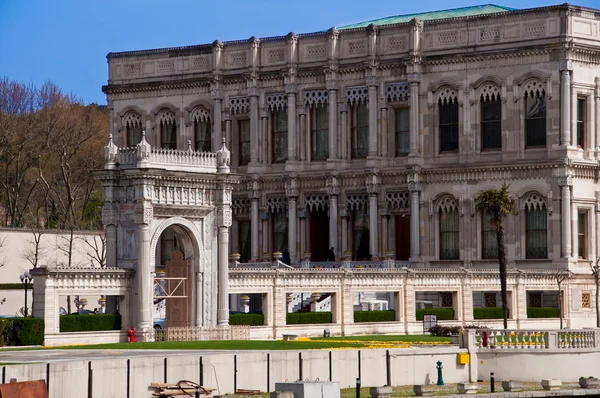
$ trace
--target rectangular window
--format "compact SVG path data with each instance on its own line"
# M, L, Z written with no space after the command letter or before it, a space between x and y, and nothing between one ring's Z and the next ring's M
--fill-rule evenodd
M526 143L526 147L541 147L546 146L546 100L544 92L535 96L525 95L525 121Z
M548 254L547 253L547 217L546 209L526 209L526 259L546 259Z
M527 306L529 307L536 308L540 308L543 306L542 303L542 293L540 292L529 292L527 296L528 300Z
M446 100L439 102L439 121L440 143L440 152L457 151L459 148L458 139L459 127L458 129L459 119L459 111L458 102L454 99L449 102Z
M250 119L245 119L243 120L239 120L238 124L239 140L239 165L243 166L248 164L250 160Z
M481 134L482 150L501 149L502 145L501 138L502 131L501 130L501 102L499 97L494 99L482 99L481 106Z
M367 207L365 206L362 208L353 210L352 215L353 248L354 250L354 259L360 261L369 260L371 256L369 245L369 220Z
M161 122L160 126L161 132L161 148L166 149L177 149L177 125L173 122Z
M587 241L586 237L587 233L587 212L578 212L578 221L577 219L578 227L577 233L578 243L578 258L587 258Z
M356 103L351 110L351 115L352 119L351 124L352 151L351 155L353 159L366 158L368 154L369 114L367 105L363 103Z
M211 126L210 122L205 120L203 121L198 120L194 120L195 149L197 151L207 152L211 152L212 145L211 140L212 139L211 132Z
M585 128L585 118L586 102L587 102L585 98L577 98L577 108L576 113L577 111L576 140L576 145L580 148L584 148Z
M312 160L326 160L329 155L328 149L329 144L328 137L329 129L328 131L329 116L327 104L316 104L311 110L311 156Z
M484 293L484 306L488 308L493 308L497 307L498 302L497 297L497 293Z
M279 212L273 213L273 251L281 251L287 248L288 244L288 216L287 212Z
M410 137L410 108L395 108L395 126L396 148L396 156L400 156L409 153Z
M130 124L128 123L126 127L127 142L127 146L129 147L133 147L140 143L141 142L142 134L142 129L141 125L137 124Z
M249 220L238 220L238 229L240 262L249 262L251 255L251 224Z
M439 217L440 221L440 260L459 260L459 214L457 210L450 210L448 211L440 211Z
M273 139L272 144L272 148L273 152L272 156L273 163L285 162L287 160L288 146L288 124L287 111L279 109L272 112L272 135Z
M491 219L492 218L490 214L486 212L483 212L482 217L482 259L494 259L498 258L498 253L497 236L496 227L492 224Z
M589 293L582 293L581 301L582 303L581 307L584 308L589 309L593 308L591 306L591 294Z

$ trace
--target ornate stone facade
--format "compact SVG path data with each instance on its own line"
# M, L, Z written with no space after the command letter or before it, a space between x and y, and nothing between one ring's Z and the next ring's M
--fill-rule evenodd
M246 182L233 187L232 237L228 250L240 253L243 261L270 260L274 251L286 248L294 265L304 258L322 261L332 246L337 258L379 259L391 252L397 260L410 260L415 267L480 268L496 265L485 217L475 209L474 199L480 190L508 184L519 205L520 213L506 217L506 239L509 268L568 268L572 273L588 274L590 263L599 256L600 187L598 183L600 152L600 11L569 5L564 5L473 16L421 21L418 16L409 22L343 29L283 37L222 42L187 47L108 54L109 82L104 88L113 117L112 135L124 147L129 124L142 123L149 144L159 148L167 143L165 126L176 125L176 146L181 152L194 147L200 133L196 115L212 123L213 151L218 150L223 139L231 150L230 169L245 176ZM175 173L142 199L154 204L163 194L168 202L198 197L206 192L162 193L163 185L189 186L189 181L178 180ZM200 167L213 159L197 154L182 167ZM167 149L152 156L171 157Z

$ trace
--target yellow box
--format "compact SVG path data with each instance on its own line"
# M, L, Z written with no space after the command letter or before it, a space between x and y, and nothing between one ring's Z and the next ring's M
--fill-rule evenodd
M470 354L468 353L457 353L457 364L461 365L465 365L470 363Z

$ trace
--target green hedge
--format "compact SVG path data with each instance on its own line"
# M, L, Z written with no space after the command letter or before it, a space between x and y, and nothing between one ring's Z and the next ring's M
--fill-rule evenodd
M44 319L17 317L15 318L6 318L0 319L0 346L17 346L42 345L44 341Z
M450 308L442 307L444 308L439 308L417 309L416 312L416 321L423 321L425 315L437 315L437 321L444 320L454 320L454 309Z
M484 308L474 308L473 313L474 319L503 319L503 309L500 307L486 307ZM507 314L510 318L510 309L507 309Z
M296 312L294 313L287 313L286 320L286 324L290 325L293 324L323 324L332 323L332 312Z
M260 326L264 325L264 315L261 313L234 313L230 314L229 323L231 325L243 325L256 326Z
M379 310L375 311L354 311L354 323L371 322L391 322L396 320L395 310Z
M527 318L560 318L560 312L558 308L548 307L527 307Z
M60 332L72 332L95 331L121 330L121 315L117 314L87 314L83 315L75 314L70 315L65 315L60 317Z
M25 286L23 283L0 283L0 290L24 290ZM29 283L27 285L28 290L32 290L33 289L33 285Z

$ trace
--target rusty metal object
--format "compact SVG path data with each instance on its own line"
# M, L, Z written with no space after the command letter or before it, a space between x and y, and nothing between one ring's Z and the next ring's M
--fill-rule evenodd
M45 380L36 380L34 381L17 382L5 384L0 384L0 398L49 398L48 392L47 392Z

